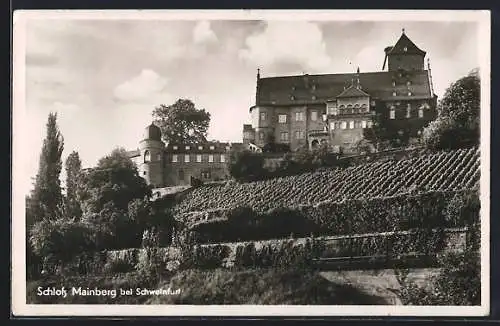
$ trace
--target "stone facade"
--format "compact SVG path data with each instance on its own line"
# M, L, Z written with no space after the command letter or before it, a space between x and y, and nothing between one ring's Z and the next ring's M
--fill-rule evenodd
M389 125L415 137L431 121L437 117L437 98L433 92L430 69L425 70L424 61L426 52L419 49L403 32L396 44L385 48L384 70L387 62L388 71L361 73L358 68L357 72L350 74L304 75L261 78L259 71L257 75L256 102L250 109L252 124L244 126L243 142L259 148L263 147L271 136L276 142L288 144L291 150L295 150L305 145L310 148L326 142L333 151L352 152L356 150L356 144L364 138L364 130L373 126L373 117L378 114L386 115Z
M140 141L138 150L129 151L129 157L136 163L140 175L145 179L147 183L157 188L190 184L192 177L204 181L214 181L223 180L229 178L229 173L227 163L230 158L230 152L233 150L241 150L241 143L206 142L202 144L165 144L161 139L161 130L156 126L152 124L145 129L144 139Z

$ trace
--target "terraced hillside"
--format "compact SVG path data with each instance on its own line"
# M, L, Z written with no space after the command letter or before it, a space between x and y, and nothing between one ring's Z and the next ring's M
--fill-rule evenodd
M442 191L452 190L473 189L479 187L480 173L479 148L469 148L421 155L413 158L397 160L390 159L367 163L343 169L333 169L314 172L293 176L240 184L235 182L220 184L207 184L193 190L177 205L176 211L180 214L189 212L231 208L238 206L250 206L258 211L283 206L315 204L324 201L334 201L346 199L356 199L391 196L411 192Z

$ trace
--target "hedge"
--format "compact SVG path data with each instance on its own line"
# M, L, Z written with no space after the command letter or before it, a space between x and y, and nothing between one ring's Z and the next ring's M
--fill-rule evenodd
M247 207L225 210L202 212L197 214L191 213L187 218L196 220L191 224L190 230L195 233L198 243L211 243L260 240L291 237L305 237L311 234L320 235L340 235L385 232L408 230L423 228L453 228L467 226L479 220L480 201L476 191L460 191L458 192L431 192L415 195L404 195L386 198L376 198L369 200L352 200L341 202L326 202L311 206L302 206L272 209L262 213L258 213Z

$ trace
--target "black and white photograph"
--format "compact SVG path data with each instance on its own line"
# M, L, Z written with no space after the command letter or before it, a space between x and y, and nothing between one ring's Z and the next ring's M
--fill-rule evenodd
M51 316L140 316L483 316L489 313L490 12L486 11L293 10L31 11L15 11L13 20L12 247L12 307L14 315Z

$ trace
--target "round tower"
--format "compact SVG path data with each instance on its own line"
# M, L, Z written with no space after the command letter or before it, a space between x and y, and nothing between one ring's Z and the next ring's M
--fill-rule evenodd
M152 124L146 127L144 134L143 139L139 144L140 156L139 172L141 176L146 180L147 184L151 185L156 188L164 186L164 154L165 144L161 139L161 129L152 123Z

